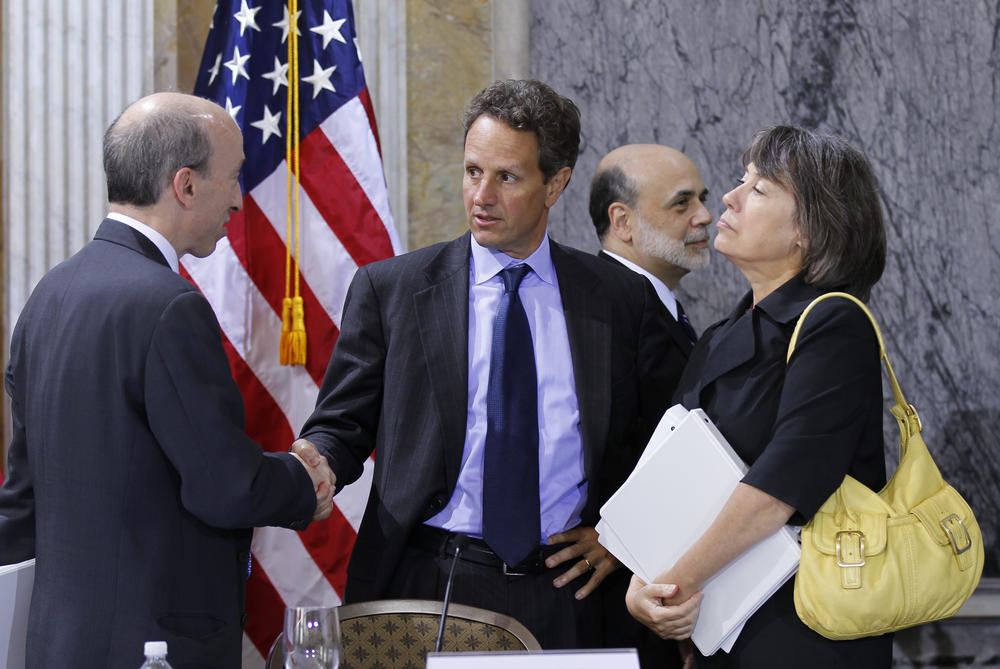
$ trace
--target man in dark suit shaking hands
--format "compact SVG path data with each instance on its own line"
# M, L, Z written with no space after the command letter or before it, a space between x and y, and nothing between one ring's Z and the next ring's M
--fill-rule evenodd
M618 564L595 540L598 508L626 477L667 403L683 360L665 335L664 313L647 281L624 269L607 271L602 260L553 242L546 234L547 216L568 183L578 154L580 122L577 106L539 81L498 81L476 95L466 112L463 193L470 232L455 240L359 268L346 299L342 329L313 413L294 448L309 462L318 450L329 461L339 487L355 481L374 449L375 463L372 489L348 569L347 601L402 597L442 599L450 567L455 563L453 601L508 613L524 623L546 648L590 646L600 641L600 598L589 596Z
M686 357L692 349L696 334L673 291L687 272L706 268L710 260L708 227L713 219L705 205L708 192L701 180L697 167L686 155L670 147L652 144L632 144L616 148L601 160L591 186L589 210L602 246L601 257L626 266L648 278L671 316L670 334Z
M179 256L208 256L224 233L230 213L241 209L240 167L244 159L240 131L224 109L206 100L172 92L145 97L127 108L105 133L104 158L111 211L87 246L44 276L25 305L13 334L5 383L12 402L13 439L9 448L8 477L0 491L0 561L7 563L37 557L27 634L27 667L129 668L140 665L144 640L166 640L172 666L238 669L240 665L245 581L248 575L252 526L273 525L298 528L331 512L333 479L324 465L311 469L291 453L266 453L245 435L243 405L222 345L219 325L206 299L177 272Z

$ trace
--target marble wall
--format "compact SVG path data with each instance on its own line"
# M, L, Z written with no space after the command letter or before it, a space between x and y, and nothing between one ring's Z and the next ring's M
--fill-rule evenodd
M528 49L530 0L406 0L406 96L407 212L406 249L415 249L456 237L467 230L461 188L464 135L462 115L470 99L495 79L527 76L530 67ZM383 153L393 150L383 143Z
M791 123L841 134L867 152L880 183L887 217L889 257L885 274L870 300L885 332L888 351L907 396L922 414L925 438L946 477L965 495L976 512L987 540L987 576L1000 576L997 534L1000 508L1000 447L994 439L1000 428L1000 230L995 197L1000 191L1000 125L997 108L1000 85L1000 6L989 0L965 0L961 3L832 0L804 3L765 0L688 2L681 0L550 0L532 3L531 46L532 74L575 100L582 110L584 142L572 183L549 219L553 237L584 249L598 248L587 210L589 181L600 157L612 147L631 142L663 142L685 151L700 167L714 214L722 212L721 196L743 174L739 158L754 130L774 123ZM684 278L679 295L699 329L724 316L746 288L745 280L719 255L709 269ZM895 444L895 422L886 420L887 433Z
M193 91L208 31L211 24L216 4L214 0L154 0L154 91L174 90L184 92Z
M465 216L460 194L463 148L462 112L468 101L490 81L492 40L490 4L481 0L407 0L407 134L409 249L416 249L444 239L454 238L465 231Z

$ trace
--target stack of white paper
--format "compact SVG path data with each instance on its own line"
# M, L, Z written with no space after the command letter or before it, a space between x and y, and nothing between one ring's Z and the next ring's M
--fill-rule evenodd
M650 582L673 566L711 524L747 471L746 466L707 416L699 409L689 411L677 404L665 413L632 474L601 509L601 519L597 526L600 542L627 567L644 581ZM800 555L797 531L787 527L759 543L735 560L704 584L699 616L691 638L703 655L711 655L720 648L728 652L751 614L794 574L798 567Z
M25 669L25 647L28 613L33 585L35 560L31 559L17 564L0 566L0 665L8 669Z

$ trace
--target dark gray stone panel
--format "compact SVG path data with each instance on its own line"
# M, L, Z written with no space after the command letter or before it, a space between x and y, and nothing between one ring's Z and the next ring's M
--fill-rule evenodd
M887 216L889 255L886 271L870 302L884 329L889 354L908 398L922 414L926 439L945 476L966 496L979 516L987 542L987 575L1000 576L997 541L1000 481L1000 351L1000 256L1000 159L997 105L1000 92L1000 4L995 0L832 1L792 2L781 0L537 0L532 3L531 50L532 74L575 100L583 112L583 150L568 190L550 215L550 229L557 240L595 251L598 243L587 213L588 183L602 154L623 143L658 142L682 149L700 166L713 213L722 212L721 196L742 174L740 155L755 130L774 123L791 123L841 134L866 152L880 181ZM721 255L708 270L684 278L679 294L699 330L724 316L748 285ZM886 433L894 444L896 427L887 414Z

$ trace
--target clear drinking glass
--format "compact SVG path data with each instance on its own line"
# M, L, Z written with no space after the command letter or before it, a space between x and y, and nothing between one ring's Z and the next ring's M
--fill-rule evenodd
M337 669L340 663L341 647L339 619L337 607L288 607L285 612L284 631L285 669Z

